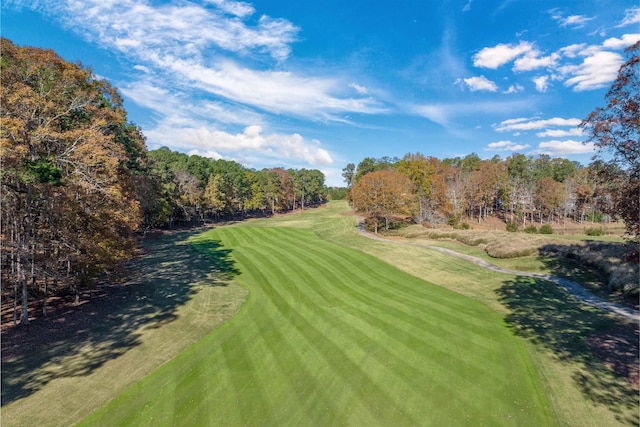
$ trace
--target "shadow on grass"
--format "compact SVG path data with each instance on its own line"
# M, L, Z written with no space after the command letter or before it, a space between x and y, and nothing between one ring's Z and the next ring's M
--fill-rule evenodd
M141 343L141 328L157 328L175 319L177 309L193 297L199 286L226 286L225 281L237 273L229 251L223 249L215 242L207 243L205 255L186 242L187 238L202 231L187 231L167 234L155 239L146 239L143 246L147 254L132 261L129 266L130 276L126 283L117 285L106 285L95 291L89 300L76 307L64 306L56 312L51 313L48 319L38 319L27 326L13 328L2 334L3 353L2 368L2 405L27 397L55 379L84 376Z
M638 274L637 262L628 259L632 249L628 243L612 242L585 241L581 244L548 244L539 248L539 258L554 275L567 278L582 284L591 292L605 299L631 307L637 310L639 306L638 296L630 296L618 290L612 290L609 286L610 278L616 277L615 281L622 283L630 283L637 282Z
M560 360L576 367L572 377L584 395L595 404L609 408L620 422L637 425L640 420L638 416L639 399L638 392L620 376L616 374L600 359L592 352L587 343L588 336L594 333L612 329L620 324L600 310L578 303L555 284L543 280L526 277L519 277L505 282L497 291L500 300L511 312L504 318L515 333L550 351Z

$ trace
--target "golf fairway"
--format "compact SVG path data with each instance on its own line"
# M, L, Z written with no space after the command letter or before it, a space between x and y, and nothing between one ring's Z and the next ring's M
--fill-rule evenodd
M252 227L250 223L207 231L193 241L197 248L209 254L216 269L225 271L250 291L249 299L233 319L90 415L80 425L129 425L310 426L353 425L372 426L435 425L537 426L554 425L554 420L523 345L492 310L478 302L413 277L369 255L321 239L310 229L279 227Z

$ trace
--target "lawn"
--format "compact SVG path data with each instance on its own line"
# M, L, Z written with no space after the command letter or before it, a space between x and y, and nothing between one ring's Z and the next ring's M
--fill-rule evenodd
M133 386L83 421L83 425L454 425L552 425L555 421L525 347L495 312L483 304L403 272L374 257L321 238L313 230L306 228L305 219L295 217L272 228L265 222L218 228L195 238L192 243L202 252L207 252L217 265L249 290L249 300L232 320L211 333L179 356Z

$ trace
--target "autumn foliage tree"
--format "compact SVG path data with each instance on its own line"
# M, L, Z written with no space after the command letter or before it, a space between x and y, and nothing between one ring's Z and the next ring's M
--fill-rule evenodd
M636 244L640 243L640 55L640 42L637 42L626 50L630 57L621 67L615 81L606 95L607 106L603 108L597 107L580 125L589 132L589 139L600 150L598 160L602 165L598 169L598 180L601 187L605 187L610 193L613 199L608 212L624 220L627 231L633 238ZM605 153L613 157L609 160L601 159Z
M404 174L394 170L382 170L368 173L360 178L350 191L355 210L364 213L366 221L372 225L377 234L380 222L384 223L385 229L388 230L394 217L406 217L411 215L415 198L411 191L412 183Z
M47 286L68 285L77 291L101 273L112 271L119 262L128 258L134 248L132 233L138 227L141 217L138 189L143 188L146 150L143 137L136 127L128 123L119 93L105 81L96 79L90 70L65 61L50 50L19 47L2 38L1 84L2 123L0 130L0 156L2 160L2 246L9 259L3 266L3 279L14 284L14 289L22 294L21 324L28 323L28 294L43 290L46 298Z

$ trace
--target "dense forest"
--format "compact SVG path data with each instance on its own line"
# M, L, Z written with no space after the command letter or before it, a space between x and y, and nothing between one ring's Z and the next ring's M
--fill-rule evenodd
M151 228L197 225L221 219L242 219L249 215L261 215L303 208L326 201L324 174L317 170L272 169L252 170L234 161L212 159L170 151L167 147L148 152L143 134L135 124L129 122L119 92L105 80L97 79L89 68L67 62L50 50L16 46L7 39L2 39L1 76L1 189L2 283L4 288L11 287L14 297L13 322L27 324L29 300L42 299L42 315L46 317L47 299L50 294L72 291L78 300L81 290L92 286L97 278L113 279L120 273L123 263L135 253L137 236Z
M507 222L512 222L524 228L527 224L549 222L561 224L571 221L579 223L612 221L605 207L611 200L610 190L598 184L595 178L598 168L603 167L599 162L586 167L562 158L551 158L547 155L531 156L515 154L503 160L498 157L483 161L475 152L465 157L441 160L418 153L410 153L401 158L364 159L357 166L350 164L343 171L346 181L352 185L351 196L354 206L366 213L369 221L374 227L381 221L387 230L393 221L403 221L407 216L417 223L428 225L448 224L456 227L471 223L486 220L488 215L499 215Z

